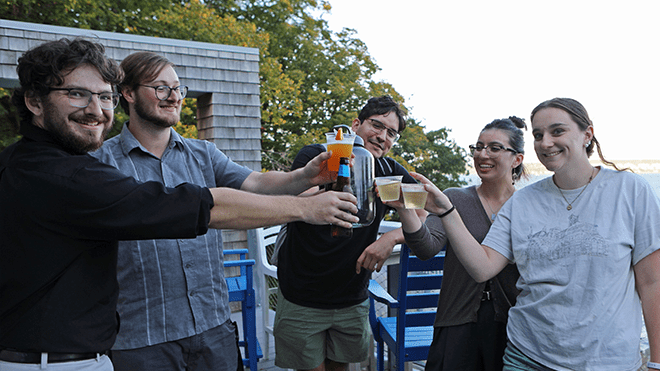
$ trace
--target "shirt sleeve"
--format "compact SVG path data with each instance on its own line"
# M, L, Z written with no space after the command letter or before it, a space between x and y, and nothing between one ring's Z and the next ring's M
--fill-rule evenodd
M49 184L49 194L57 194L62 196L57 198L38 197L47 200L44 204L44 218L64 234L95 240L132 240L162 238L191 238L207 232L213 199L208 189L186 183L174 188L167 188L158 182L139 182L133 178L125 175L112 166L101 163L90 157L90 161L70 178L62 178Z
M216 185L216 187L228 187L230 188L239 189L245 180L253 171L246 166L240 165L231 160L228 156L218 149L212 142L204 141L211 160L210 166L213 166Z
M660 201L648 182L641 177L635 176L637 179L635 186L634 198L632 200L635 225L634 226L634 234L633 265L660 248Z
M447 237L440 218L434 214L429 214L425 222L419 230L411 233L403 232L406 243L415 254L415 255L424 260L431 258L446 247Z

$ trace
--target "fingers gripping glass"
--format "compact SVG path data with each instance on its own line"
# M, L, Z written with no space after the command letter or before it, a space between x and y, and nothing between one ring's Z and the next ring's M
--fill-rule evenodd
M470 150L473 157L477 153L481 153L485 149L490 157L498 157L501 153L505 151L509 151L515 154L519 152L515 150L498 144L494 144L486 145L476 144L478 145L469 145Z
M186 97L188 90L188 86L182 85L172 88L166 85L152 86L144 85L140 84L138 85L143 87L154 88L157 99L164 101L168 99L171 95L173 91L178 90L181 98L182 99Z
M400 138L400 134L396 131L386 126L381 122L377 120L373 119L369 118L371 119L367 119L370 121L371 128L373 132L379 135L384 131L382 130L387 130L387 137L390 141L394 143L395 142Z
M117 107L119 100L119 93L105 92L96 93L85 89L75 88L49 88L49 91L66 91L68 96L70 105L74 107L85 108L91 103L93 95L98 95L99 104L102 109L108 110L112 110Z

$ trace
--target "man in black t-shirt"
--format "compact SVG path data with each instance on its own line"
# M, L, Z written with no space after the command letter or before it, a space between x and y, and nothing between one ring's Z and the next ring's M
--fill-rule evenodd
M283 368L341 370L346 369L349 363L361 362L367 358L369 337L367 287L372 270L380 270L396 244L405 242L400 228L387 233L377 240L379 225L389 208L377 198L375 220L371 225L354 229L352 238L332 238L329 225L321 226L298 222L288 224L287 237L279 253L278 264L279 293L274 332L276 347L276 365ZM405 128L405 120L399 105L387 96L370 99L352 124L353 131L363 139L365 148L375 157L375 176L404 175L403 182L412 183L416 182L401 165L391 158L385 156ZM295 158L292 169L303 167L310 160L325 150L321 144L305 146Z

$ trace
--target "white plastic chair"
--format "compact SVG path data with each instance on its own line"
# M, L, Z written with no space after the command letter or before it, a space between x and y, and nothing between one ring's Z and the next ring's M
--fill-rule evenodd
M262 286L261 295L261 301L262 317L264 333L264 359L269 359L270 342L270 337L273 333L273 327L270 323L269 309L276 310L278 285L277 276L277 266L270 264L270 259L273 253L275 242L281 226L277 225L272 227L255 229L256 233L258 261L258 272Z

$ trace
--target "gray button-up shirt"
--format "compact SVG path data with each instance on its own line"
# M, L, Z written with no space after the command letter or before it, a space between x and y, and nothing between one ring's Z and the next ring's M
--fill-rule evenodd
M119 333L113 349L133 349L176 340L195 335L224 323L230 316L227 287L224 275L221 230L209 229L208 233L194 239L119 241L118 276L120 289L118 307L121 321ZM210 142L183 138L173 130L169 144L161 159L148 152L136 139L125 124L121 134L105 142L102 148L91 154L100 160L141 181L158 181L169 187L175 187L183 183L190 183L207 187L228 187L239 189L251 170L233 162Z

